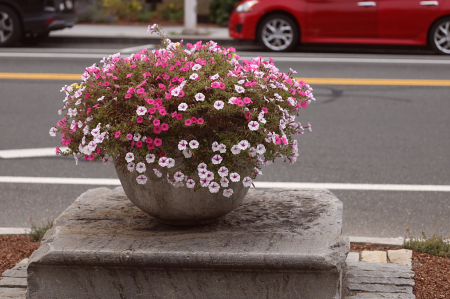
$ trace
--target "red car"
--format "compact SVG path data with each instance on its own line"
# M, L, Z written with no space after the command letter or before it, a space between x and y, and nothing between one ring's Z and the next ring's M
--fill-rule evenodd
M274 51L290 51L300 42L307 43L375 44L382 45L429 45L438 52L442 54L450 54L450 0L425 1L421 0L375 0L371 1L357 0L245 0L240 2L231 15L228 27L230 36L237 39L257 40L269 50Z

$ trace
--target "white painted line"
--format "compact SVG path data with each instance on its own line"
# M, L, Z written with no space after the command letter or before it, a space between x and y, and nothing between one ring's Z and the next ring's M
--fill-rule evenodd
M446 192L450 192L450 186L446 185L410 185L388 184L383 185L379 184L347 184L325 183L306 183L284 182L254 182L256 188L270 188L293 189L321 189L344 190L395 191L423 191ZM8 176L0 176L0 183L25 183L48 184L64 184L87 185L110 185L117 186L122 185L118 179L94 178L71 178L49 177L30 177Z
M8 159L15 158L24 158L37 157L52 156L56 156L55 147L51 147L53 148L45 148L23 149L1 150L0 151L0 158ZM67 149L66 147L59 148L63 151Z
M49 177L30 177L8 176L0 176L0 183L21 183L44 184L57 184L80 185L100 185L104 186L106 185L121 186L119 179L94 178L71 178Z
M155 47L155 45L153 44L148 44L146 45L138 46L121 49L121 50L117 52L119 52L134 53L140 51L141 51L145 48L150 49L154 49Z
M74 53L18 53L0 52L0 57L9 57L16 58L14 57L35 58L78 58L82 59L87 58L91 58L102 59L103 57L107 57L112 54L114 54L115 53L96 54Z
M345 190L364 190L387 191L425 191L446 192L450 192L450 185L412 185L390 184L357 184L335 183L307 183L285 182L253 182L257 188L265 188L308 189L322 189Z
M30 229L28 228L0 228L0 235L21 235L28 234L30 231Z
M271 57L277 62L321 62L352 63L369 63L392 64L450 64L450 59L446 60L442 59L394 59L372 58L349 58L327 57ZM241 60L243 59L248 60L255 57L245 56L240 58Z

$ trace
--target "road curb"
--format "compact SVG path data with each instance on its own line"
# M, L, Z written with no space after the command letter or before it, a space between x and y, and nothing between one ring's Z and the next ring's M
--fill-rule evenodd
M45 40L45 43L73 43L102 44L154 44L159 45L162 40L159 38L155 38L147 37L149 38L137 37L97 37L75 36L51 36ZM257 45L254 41L241 40L227 39L215 38L206 36L190 37L181 36L175 37L170 37L173 41L177 41L182 40L186 43L195 43L200 40L204 42L212 40L222 46L244 46Z

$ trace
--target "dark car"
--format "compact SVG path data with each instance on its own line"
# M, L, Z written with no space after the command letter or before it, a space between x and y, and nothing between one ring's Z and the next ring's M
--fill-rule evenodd
M369 0L285 0L281 1L265 0L245 0L240 2L231 15L229 25L229 31L231 36L237 39L259 40L263 46L272 51L286 51L294 49L299 42L306 43L376 44L381 45L429 45L439 53L444 54L450 54L450 0Z
M49 32L53 30L58 30L73 26L76 22L76 17L74 9L74 0L0 0L0 46L10 46L21 40L30 43L36 43L48 36Z

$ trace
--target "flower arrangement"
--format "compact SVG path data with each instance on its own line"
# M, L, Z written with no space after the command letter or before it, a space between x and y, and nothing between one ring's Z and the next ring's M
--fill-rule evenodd
M304 127L296 120L300 110L306 108L313 98L312 89L306 82L296 80L291 76L297 72L283 73L275 67L273 58L267 61L260 57L241 63L233 48L224 49L213 42L191 44L173 43L164 36L159 25L149 26L149 31L159 33L162 37L162 46L150 52L146 49L125 58L118 53L102 60L103 66L94 65L87 68L81 77L82 83L63 87L61 91L65 91L64 107L58 112L66 114L50 131L51 136L61 133L62 145L67 146L67 150L56 149L57 154L74 156L76 160L101 161L107 166L115 157L116 166L126 171L138 173L136 179L138 185L147 183L145 172L150 167L159 178L165 173L168 181L175 187L208 188L213 193L218 193L222 187L223 196L230 197L234 191L228 188L229 182L242 182L247 188L261 171L261 167L270 164L277 158L283 158L292 164L298 157L297 141L291 137L303 133L304 129L311 129L311 125ZM183 158L184 169L176 169L174 160L179 157Z

